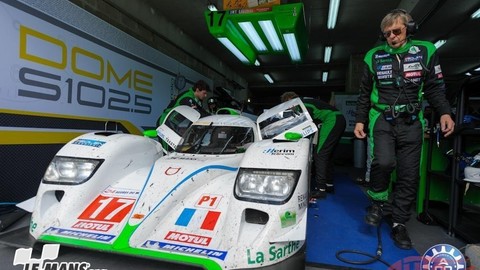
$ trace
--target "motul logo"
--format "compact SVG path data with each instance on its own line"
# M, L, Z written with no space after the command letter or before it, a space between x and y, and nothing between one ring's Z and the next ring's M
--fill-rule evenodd
M92 222L88 222L80 221L75 224L71 227L76 228L90 230L98 231L102 231L106 232L106 231L110 230L113 225L111 224L100 223Z
M165 240L175 241L185 243L195 244L198 245L207 246L210 244L211 238L197 235L180 233L171 231L166 235Z

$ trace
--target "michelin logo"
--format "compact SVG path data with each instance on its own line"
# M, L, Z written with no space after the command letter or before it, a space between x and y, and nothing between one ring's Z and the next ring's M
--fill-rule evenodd
M40 258L32 258L32 248L21 248L17 249L14 256L13 265L23 265L23 270L60 270L65 269L88 270L100 270L100 269L95 269L90 268L90 263L86 262L55 262L51 261L58 258L60 246L59 244L45 244L42 249L42 252ZM101 269L102 270L107 270L105 269Z

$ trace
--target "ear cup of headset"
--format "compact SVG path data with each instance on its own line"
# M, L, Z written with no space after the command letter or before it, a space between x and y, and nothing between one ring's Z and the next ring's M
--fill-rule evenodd
M418 30L418 26L415 21L412 20L410 21L406 24L407 34L407 36L414 36L412 35L416 34L417 30Z

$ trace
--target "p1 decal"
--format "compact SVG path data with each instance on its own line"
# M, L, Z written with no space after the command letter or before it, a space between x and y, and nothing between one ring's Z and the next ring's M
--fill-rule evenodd
M199 209L185 208L180 215L175 223L175 225L187 227L195 227L206 230L214 230L216 224L220 216L221 212L215 211L208 211Z
M113 197L107 197L100 195L81 213L81 215L77 218L87 220L101 221L114 222L118 223L122 221L132 208L135 201L134 199L121 198Z
M216 209L222 198L222 196L221 195L209 194L203 194L199 200L197 202L195 206L197 207L204 208L212 209Z

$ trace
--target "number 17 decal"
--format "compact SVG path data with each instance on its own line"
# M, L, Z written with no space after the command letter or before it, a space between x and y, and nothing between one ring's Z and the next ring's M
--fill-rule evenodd
M100 195L86 208L78 218L81 219L100 221L113 222L117 223L121 221L129 213L132 208L135 201L134 199L130 199L113 197L106 197Z

